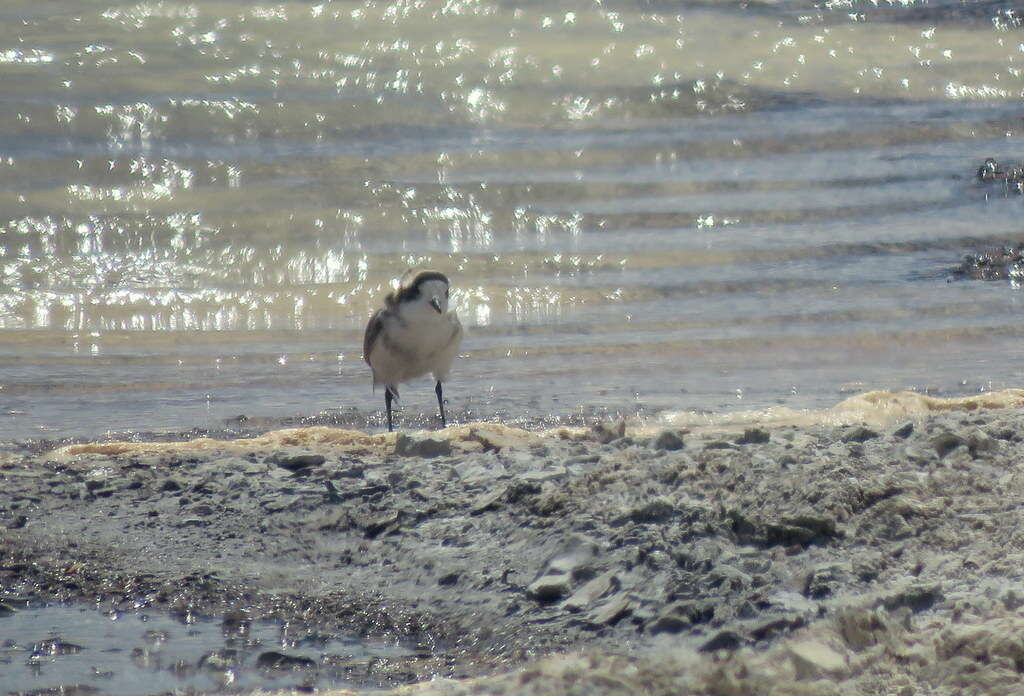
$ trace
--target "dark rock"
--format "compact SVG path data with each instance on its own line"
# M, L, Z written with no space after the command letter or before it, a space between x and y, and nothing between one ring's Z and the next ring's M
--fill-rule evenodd
M367 539L373 539L385 532L392 533L398 529L401 516L400 510L390 509L377 514L359 515L353 515L353 519L358 527L362 529Z
M940 458L944 457L961 445L967 445L966 441L962 438L955 434L950 432L943 432L931 439L931 444L934 449Z
M880 436L877 432L864 426L854 426L848 430L842 435L841 440L847 443L862 443Z
M594 424L591 428L591 434L594 439L602 444L607 444L615 440L625 436L626 423L623 418L613 424L601 422Z
M561 599L567 595L571 588L570 576L566 573L545 574L529 585L526 589L529 596L542 603L551 603Z
M957 278L990 281L1013 279L1019 279L1024 273L1024 250L1018 246L1007 245L981 252L965 255L960 265L952 270L952 275ZM1021 192L1021 182L1017 183L1017 191Z
M321 466L326 460L325 456L318 454L300 454L279 459L276 461L277 465L287 470L295 472L305 468Z
M805 547L812 544L824 544L839 535L834 519L829 517L808 515L789 517L776 522L761 522L750 519L740 511L732 510L727 513L727 517L739 542L752 544L765 547L779 545Z
M507 499L509 503L514 504L541 493L543 486L539 483L531 481L516 481L510 485L507 491Z
M664 499L656 499L650 501L639 507L635 508L629 512L628 519L634 522L642 524L655 524L668 522L678 514L677 508L668 501Z
M314 660L301 656L294 656L274 651L267 651L259 655L256 662L256 666L261 669L282 670L295 670L316 668L317 664Z
M762 444L770 441L770 434L767 430L760 428L750 428L745 430L743 434L736 441L737 444Z
M905 607L916 613L930 608L944 597L939 585L923 584L915 584L884 597L879 602L890 611Z
M976 177L980 183L1001 183L1020 192L1024 183L1024 167L1011 165L1005 166L1000 164L994 158L988 157L977 170Z
M675 602L667 607L663 612L650 622L646 628L651 634L666 633L674 634L679 633L695 625L706 623L714 617L715 610L714 605L709 602L703 602L687 600Z
M751 585L753 579L749 575L728 564L717 564L707 575L707 582L710 587L721 588L724 590L734 592L742 590Z
M460 574L456 572L451 572L438 577L437 584L440 586L452 586L457 584L460 577Z
M228 638L235 637L245 638L249 635L251 627L251 622L247 615L239 611L231 611L224 614L222 618L221 627L221 634Z
M84 649L83 646L63 641L58 638L44 640L34 644L32 652L35 655L59 656L63 655L78 654Z
M754 641L767 640L785 634L802 627L806 624L806 619L798 615L788 615L769 618L763 621L758 622L750 628L749 635Z
M690 627L691 623L683 617L672 613L666 613L658 617L648 624L647 631L652 635L656 635L661 633L678 634Z
M719 650L727 650L731 651L737 649L741 643L741 638L736 632L729 630L721 630L699 647L700 652L711 652Z
M980 429L977 429L967 435L966 442L969 451L972 457L976 457L995 452L998 448L998 441Z
M831 595L839 588L848 575L841 566L833 564L816 568L807 575L804 585L803 594L811 599L822 599Z
M685 445L684 441L677 433L670 430L666 430L661 432L653 442L653 447L660 450L673 451L683 449Z
M161 492L167 492L180 491L183 487L181 483L175 479L169 478L162 483L158 490Z
M908 438L914 431L914 422L906 422L893 431L893 436L903 439Z

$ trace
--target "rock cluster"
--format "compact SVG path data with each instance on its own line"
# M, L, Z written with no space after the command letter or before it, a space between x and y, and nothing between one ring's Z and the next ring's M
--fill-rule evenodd
M838 693L886 676L928 693L997 693L1024 664L1011 637L1024 627L1022 572L1024 473L1019 457L1024 420L1016 411L951 412L887 428L812 426L701 435L680 431L644 432L614 427L540 435L491 426L428 433L307 440L299 434L246 447L247 440L192 449L89 451L9 456L1 461L0 564L5 589L83 598L116 593L118 601L185 602L195 611L286 596L323 614L302 617L429 644L429 657L395 671L396 679L495 673L547 652L586 649L585 655L554 658L485 682L453 681L441 693L477 693L475 683L500 693L559 693L559 679L609 679L657 693L679 693L680 685L713 693L769 693L771 683L817 685L770 693ZM176 584L189 589L185 599L166 590ZM79 563L73 578L63 570Z

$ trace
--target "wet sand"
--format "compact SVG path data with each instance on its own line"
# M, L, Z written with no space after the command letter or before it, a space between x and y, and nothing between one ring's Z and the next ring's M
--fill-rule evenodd
M770 694L1016 694L1024 667L1022 561L1024 484L1018 451L1024 436L1023 392L1013 390L954 400L878 392L858 396L825 411L699 424L683 415L639 423L606 421L589 427L531 431L482 422L442 430L379 435L322 426L284 430L234 441L83 443L45 451L0 452L0 575L3 597L92 602L103 608L168 610L215 617L278 618L330 632L347 632L419 646L408 654L362 666L356 682L416 694Z

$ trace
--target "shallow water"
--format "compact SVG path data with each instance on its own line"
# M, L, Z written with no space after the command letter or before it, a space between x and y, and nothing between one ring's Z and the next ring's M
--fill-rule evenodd
M879 387L958 395L1022 384L1021 295L1011 284L948 280L965 252L1019 237L1023 199L977 186L972 174L986 156L1019 161L1022 38L1017 11L1004 2L813 3L517 2L470 0L248 3L11 1L0 12L0 335L0 440L99 434L109 430L221 428L227 418L276 419L327 414L380 426L381 392L373 394L361 351L362 327L393 279L412 264L449 272L467 337L447 393L455 418L536 419L590 411L731 410L782 404L798 408L830 405L849 392ZM432 424L433 394L427 381L404 387L404 424Z
M191 616L178 619L152 612L109 615L90 608L65 605L26 608L0 619L5 641L0 647L0 674L4 694L103 694L111 696L132 696L183 691L229 691L258 688L277 689L303 687L338 688L369 681L367 667L373 660L400 657L411 653L403 648L298 632L285 625L268 620L228 623ZM275 653L312 661L308 666L291 668L260 667L262 654Z

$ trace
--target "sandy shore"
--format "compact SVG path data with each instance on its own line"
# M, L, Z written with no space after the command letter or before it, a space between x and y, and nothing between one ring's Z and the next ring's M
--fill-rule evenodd
M851 400L828 412L695 427L681 415L657 425L601 424L592 428L531 432L490 424L461 425L439 432L375 435L321 427L276 431L248 440L163 443L86 443L49 451L0 451L0 580L5 595L92 601L108 607L149 607L210 615L275 616L332 630L399 639L420 647L413 655L362 667L355 680L414 694L839 694L1019 694L1024 672L1024 495L1022 391L956 400L876 393Z

